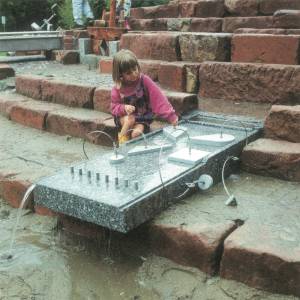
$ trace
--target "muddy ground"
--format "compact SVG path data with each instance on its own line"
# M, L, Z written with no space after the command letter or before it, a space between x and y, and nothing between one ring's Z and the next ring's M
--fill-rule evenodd
M91 240L65 232L59 225L56 217L47 217L34 214L30 211L24 211L17 230L16 239L11 252L9 248L12 230L15 225L17 210L10 207L1 200L0 205L0 299L27 299L92 300L96 299L111 300L125 299L136 300L140 299L151 300L181 300L185 299L202 300L229 300L233 299L242 300L296 300L296 297L272 294L248 287L238 282L225 280L218 277L210 277L196 269L180 266L167 259L155 256L137 242L135 245L120 244L117 240ZM245 180L261 186L257 191L262 193L270 192L271 182L260 177L247 174L240 174L229 179L229 187L235 190L237 197L243 194ZM219 184L209 193L210 201L223 195L223 187ZM187 206L195 201L204 197L196 194L184 200ZM175 205L166 214L181 209ZM11 254L12 258L7 260L7 254ZM295 189L292 193L296 195L299 191Z

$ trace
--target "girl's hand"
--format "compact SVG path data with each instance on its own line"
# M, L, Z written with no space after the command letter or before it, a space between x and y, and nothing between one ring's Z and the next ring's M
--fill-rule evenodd
M135 107L131 105L125 105L125 111L128 115L132 114L135 110Z

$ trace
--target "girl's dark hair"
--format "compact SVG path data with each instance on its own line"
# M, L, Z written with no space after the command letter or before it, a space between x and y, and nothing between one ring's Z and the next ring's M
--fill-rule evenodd
M113 62L113 67L112 74L113 80L116 84L121 85L121 78L123 73L128 72L135 69L137 67L140 72L140 66L136 57L134 53L129 50L122 49L114 55Z

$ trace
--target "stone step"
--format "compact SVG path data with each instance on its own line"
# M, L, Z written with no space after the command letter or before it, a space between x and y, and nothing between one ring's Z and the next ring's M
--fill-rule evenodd
M150 60L140 59L139 62L142 72L150 77L155 81L158 82L161 87L175 91L181 92L194 93L198 93L199 83L199 71L200 63L186 62L168 62L157 60ZM99 69L100 73L112 73L112 58L104 58L106 57L100 59L99 64Z
M97 144L111 146L111 142L103 136L96 138L93 136L87 134L90 132L96 130L104 131L116 138L116 127L110 114L97 111L80 108L68 108L63 105L54 103L48 103L43 101L33 100L27 97L12 93L0 93L0 113L4 115L12 121L26 126L41 130L43 130L60 135L67 135L84 139Z
M225 4L226 10L229 14L237 16L246 16L267 15L271 15L278 10L285 9L300 9L300 4L298 0L260 0L256 1L253 0L249 1L239 0L233 1L229 0L225 0Z
M261 103L294 105L300 103L300 66L268 64L248 63L206 62L205 62L201 64L199 73L200 87L199 94L201 98L210 99L210 98L228 100L239 102L254 102Z
M274 223L266 223L259 220L247 222L231 234L225 241L220 273L221 277L231 280L237 280L251 286L270 291L283 294L291 294L300 297L300 270L299 266L300 260L300 254L295 241L298 237L297 229L292 226L286 231L286 225L282 228ZM287 217L295 220L296 213L289 212ZM274 219L278 222L278 215L273 214ZM282 214L283 212L278 209L277 213ZM286 224L292 222L285 221Z
M130 19L130 25L133 30L150 31L168 31L191 32L225 32L230 33L240 28L255 28L262 29L271 28L275 27L274 20L274 16L254 16L250 17L235 17L213 18L167 18L145 19ZM280 25L277 21L277 27L280 27Z
M300 143L300 105L290 106L274 105L267 116L264 124L265 136L268 138L278 139L296 143Z
M261 29L270 28L274 27L274 21L273 16L253 16L251 17L226 17L223 19L222 26L222 31L225 32L233 32L238 29L241 28L256 28Z
M280 28L293 29L300 29L300 10L292 10L288 9L286 10L279 10L274 13L274 27ZM298 4L300 6L299 1Z
M132 30L155 31L169 31L192 32L222 32L222 18L157 18L155 19L130 19L130 25Z
M171 61L183 61L202 62L206 60L215 61L230 61L230 52L231 34L223 33L189 33L161 32L158 34L154 32L131 32L122 36L119 47L131 50L140 59L149 59ZM139 46L143 44L143 48Z
M270 16L279 10L296 10L300 9L300 5L298 0L265 0L253 1L237 0L233 1L229 0L222 1L218 0L200 0L196 1L175 1L168 4L149 7L131 8L131 17L135 19L146 19L169 18L189 18L193 17L200 18L218 17L229 16L235 17Z
M31 98L48 102L55 103L71 107L76 107L92 109L105 113L110 113L110 97L111 87L102 85L101 87L98 87L86 84L75 84L65 81L58 77L50 79L46 77L41 76L23 75L25 74L16 77L16 91L18 93ZM170 102L173 106L177 114L180 115L193 109L197 108L198 104L197 94L193 94L168 91L164 91Z
M240 28L234 31L235 34L270 34L289 35L300 35L300 29L291 29L273 28L264 29L254 28Z
M248 172L266 176L269 176L291 181L300 181L300 143L294 143L286 141L262 138L251 143L244 148L241 158L242 162L242 168Z
M8 77L13 77L15 74L14 69L10 66L6 64L2 63L0 63L0 80L4 79Z
M148 7L132 8L131 11L131 17L138 19L148 19L163 18L192 17L202 18L215 17L222 17L225 13L224 1L214 0L200 0L196 2L194 1L187 1L176 4L157 5L157 6Z
M298 65L300 62L299 47L300 49L300 35L258 34L234 34L232 38L232 43L231 62L245 62L256 63L275 64Z

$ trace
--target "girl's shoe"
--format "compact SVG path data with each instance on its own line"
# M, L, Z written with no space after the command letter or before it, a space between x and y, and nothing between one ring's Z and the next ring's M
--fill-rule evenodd
M121 135L119 132L118 134L118 141L119 145L124 143L128 141L129 139L130 138L126 135Z

